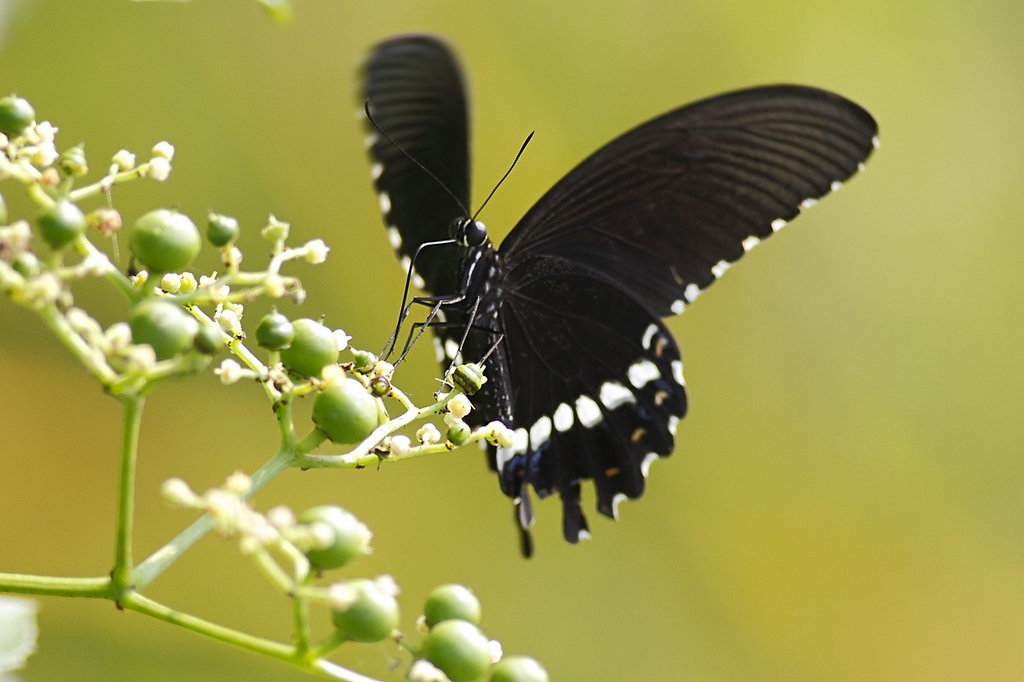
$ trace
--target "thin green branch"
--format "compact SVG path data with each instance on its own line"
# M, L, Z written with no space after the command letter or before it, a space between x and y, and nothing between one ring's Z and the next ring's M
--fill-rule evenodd
M141 395L129 394L121 397L124 408L117 529L114 567L112 573L112 580L114 588L119 591L127 591L133 587L132 533L134 516L134 499L136 484L135 476L140 426L145 400Z

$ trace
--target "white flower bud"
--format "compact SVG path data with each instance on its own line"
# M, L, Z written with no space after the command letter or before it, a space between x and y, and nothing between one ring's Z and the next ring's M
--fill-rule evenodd
M238 362L232 359L228 358L221 362L220 366L213 372L220 377L222 384L229 385L237 382L243 378L245 374L244 370Z
M351 338L352 337L340 329L335 329L333 332L339 351L343 351L347 349Z
M460 419L468 415L472 409L472 405L468 398L465 394L458 394L451 399L447 404L447 408L453 416Z
M440 670L428 661L424 659L418 659L412 665L409 672L409 678L410 682L448 682L447 676Z
M489 640L488 647L490 658L490 662L493 664L501 660L503 653L502 647L499 641L495 640Z
M177 293L181 287L181 276L176 273L165 273L161 280L161 288L168 293Z
M130 345L132 337L130 326L125 322L117 322L108 327L104 334L104 338L109 345L112 351L118 352L126 348Z
M156 158L162 158L169 162L173 159L175 152L174 146L164 140L156 144L152 149L152 155Z
M375 579L374 581L379 590L383 593L390 596L395 597L399 595L401 591L397 583L391 575L387 574L382 574Z
M423 444L428 445L438 443L441 439L441 435L438 429L433 424L427 423L416 432L416 438Z
M136 155L122 148L112 156L112 162L118 171L127 171L135 168L136 162Z
M252 488L252 480L248 475L240 471L235 471L227 477L224 488L231 492L241 495L246 493Z
M156 157L149 162L150 168L150 174L153 179L159 182L163 182L167 180L172 169L170 163L167 159L160 157Z
M306 260L313 264L319 264L325 261L330 250L322 239L315 239L306 243L304 247L306 250Z
M346 611L359 600L359 593L351 586L345 583L334 583L327 588L328 598L331 608L337 611Z
M390 442L390 448L391 454L397 457L401 457L407 455L411 449L411 441L407 436L401 435L396 435L391 437Z
M281 530L294 527L296 523L296 517L293 511L287 505L278 505L268 510L266 515L268 522L278 529Z
M233 310L224 309L219 312L219 314L215 315L215 319L224 331L234 336L238 336L241 332L240 320L238 314Z
M160 487L160 493L164 500L171 504L179 506L195 506L199 500L198 496L194 493L185 481L180 478L170 478L163 482Z

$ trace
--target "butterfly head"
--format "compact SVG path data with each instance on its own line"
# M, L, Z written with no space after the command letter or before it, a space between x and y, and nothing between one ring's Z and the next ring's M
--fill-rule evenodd
M471 218L459 217L452 221L449 227L449 236L457 242L460 246L467 247L477 247L483 245L487 240L487 233L485 225L481 222Z

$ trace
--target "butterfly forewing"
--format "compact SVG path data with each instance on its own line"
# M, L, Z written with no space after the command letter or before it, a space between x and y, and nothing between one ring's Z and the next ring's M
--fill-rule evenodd
M392 243L402 257L411 259L420 243L448 238L448 226L453 219L462 216L470 198L467 111L462 75L454 56L444 44L430 36L414 35L387 41L377 46L368 57L364 69L362 94L375 121L394 142L389 141L371 126L368 141L376 187ZM422 288L433 294L454 292L459 250L453 245L428 247L416 259L415 270L423 279ZM434 175L434 180L408 156L413 158Z
M614 272L619 282L661 315L677 313L744 252L854 173L872 150L878 128L869 114L851 101L826 91L797 86L770 86L726 94L677 109L640 126L614 140L571 171L530 210L502 244L501 257L511 270L517 262L539 254L559 254L600 273Z

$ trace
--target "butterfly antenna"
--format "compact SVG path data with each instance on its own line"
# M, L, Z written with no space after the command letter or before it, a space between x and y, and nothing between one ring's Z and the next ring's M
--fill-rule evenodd
M534 135L535 131L533 131L527 137L509 168L492 190L485 200L473 216L474 221L490 200L500 186L509 175L520 158Z
M370 111L370 102L368 98L364 101L364 110L368 119L371 123L390 143L438 184L456 203L462 210L464 215L469 215L469 211L452 191L433 173L395 141L375 120Z

